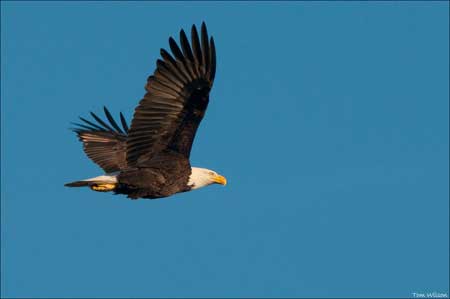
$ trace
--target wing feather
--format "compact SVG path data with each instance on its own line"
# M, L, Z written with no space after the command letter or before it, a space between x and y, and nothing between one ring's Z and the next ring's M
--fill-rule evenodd
M184 88L184 84L186 84L190 80L180 68L179 70L179 64L175 60L166 50L162 49L161 48L160 54L161 52L161 56L166 64L172 76L174 76L178 81L179 79L179 83L183 83L182 88Z
M208 71L208 76L211 78L212 82L214 81L216 69L216 56L215 45L213 37L211 37L210 40L210 62L211 60L210 68Z
M100 130L104 130L104 128L93 123L87 120L82 117L80 117L78 118L87 124L90 125L92 130L96 130L94 129Z
M194 54L195 65L200 66L202 63L202 55L200 43L198 34L197 30L195 26L192 26L191 34L192 46Z
M115 131L112 128L96 115L92 112L90 112L91 116L101 125L107 130L111 131Z
M125 133L128 133L128 125L124 116L123 115L121 111L120 113L120 118L122 125L123 128Z
M104 107L104 111L106 116L108 120L115 130L119 132L119 133L123 133L122 129L118 126L114 119L106 107Z
M202 65L205 69L205 72L208 68L209 69L210 60L209 59L209 48L208 35L205 23L202 23L201 30L201 39L202 53L202 57L204 64Z

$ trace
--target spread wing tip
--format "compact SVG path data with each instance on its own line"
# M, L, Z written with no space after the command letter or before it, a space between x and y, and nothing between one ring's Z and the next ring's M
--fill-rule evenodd
M71 126L72 125L76 126L69 129L75 132L75 133L79 133L87 131L92 132L108 132L121 135L126 135L128 131L128 125L124 116L121 111L119 115L122 128L119 126L105 105L103 108L104 112L109 124L103 120L93 112L90 112L90 115L95 119L96 123L85 118L80 116L81 123L71 122Z

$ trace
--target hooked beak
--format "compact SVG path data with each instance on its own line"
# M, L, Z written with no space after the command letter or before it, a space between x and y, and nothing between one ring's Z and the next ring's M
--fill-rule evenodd
M225 177L220 175L215 175L213 178L213 180L214 182L225 186L227 183L227 181Z

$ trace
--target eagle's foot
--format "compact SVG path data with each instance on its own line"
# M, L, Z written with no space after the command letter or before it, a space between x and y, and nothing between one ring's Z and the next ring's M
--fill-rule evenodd
M94 184L90 185L90 188L95 191L102 192L107 192L112 191L116 188L116 184L111 184L107 183L105 184Z

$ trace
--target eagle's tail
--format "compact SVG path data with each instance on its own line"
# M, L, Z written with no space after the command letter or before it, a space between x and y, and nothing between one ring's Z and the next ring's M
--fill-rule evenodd
M95 191L104 192L113 191L117 187L118 183L116 174L108 174L106 175L100 176L88 179L77 181L71 182L64 185L64 186L69 187L88 187Z
M63 186L70 187L84 187L89 186L89 183L91 182L85 181L75 181L73 182L67 183Z

